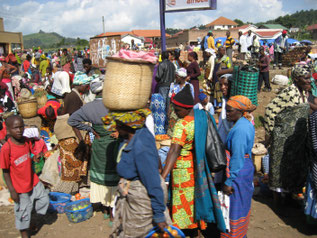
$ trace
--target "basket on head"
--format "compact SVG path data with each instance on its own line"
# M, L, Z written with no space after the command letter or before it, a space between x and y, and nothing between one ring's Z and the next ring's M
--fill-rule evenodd
M48 96L44 95L40 97L35 98L37 99L38 107L39 108L40 108L44 107L48 100L47 101L47 97Z
M147 102L150 96L153 72L154 65L149 62L141 60L131 60L112 57L107 57L107 75L104 83L103 94L103 102L106 107L111 110L134 110L146 107Z
M18 108L20 113L23 118L31 118L36 116L37 114L37 106L38 104L36 99L32 99L30 100L25 100L19 103L18 104Z

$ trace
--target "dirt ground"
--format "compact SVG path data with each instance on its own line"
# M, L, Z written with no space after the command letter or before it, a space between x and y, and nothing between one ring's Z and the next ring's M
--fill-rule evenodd
M289 205L284 207L279 210L274 209L272 196L257 195L253 197L251 215L248 233L248 238L290 238L317 237L317 226L311 226L307 225L305 217L303 213L303 207L297 204ZM85 238L89 237L100 238L104 238L109 236L111 229L109 226L109 220L104 220L103 216L99 211L89 220L78 224L74 224L69 222L65 214L49 214L44 217L34 215L36 223L40 226L40 230L31 237L44 238L61 238L65 237L70 238ZM2 206L0 209L0 238L16 238L20 237L19 232L15 229L14 220L14 215L13 206ZM263 116L265 107L276 94L279 90L279 86L273 86L272 92L263 92L258 95L259 106L254 113L254 117ZM260 142L264 140L264 130L261 126L256 129L256 142ZM281 71L275 71L271 72L271 78L276 74L286 74L285 70Z

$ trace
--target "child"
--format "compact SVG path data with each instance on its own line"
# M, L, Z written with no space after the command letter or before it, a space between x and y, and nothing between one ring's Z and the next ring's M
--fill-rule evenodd
M22 238L29 237L29 231L33 206L38 214L45 215L49 205L49 198L42 183L40 182L38 177L32 169L32 161L30 156L32 147L31 142L23 136L24 128L24 124L22 118L19 116L14 115L7 118L6 123L7 130L10 137L1 149L0 156L0 166L3 170L3 175L11 196L15 203L15 217L16 227L21 233ZM33 158L37 160L37 157Z
M201 92L198 97L200 101L200 103L197 103L194 107L194 109L204 110L210 112L211 115L214 115L214 109L213 104L209 102L209 99L207 95L202 92Z

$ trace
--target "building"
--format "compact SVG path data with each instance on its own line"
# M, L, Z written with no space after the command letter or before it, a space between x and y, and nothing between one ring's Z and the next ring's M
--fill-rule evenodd
M23 36L21 32L9 32L5 31L4 26L3 18L0 18L0 54L6 54L11 53L12 50L16 48L22 49L23 51Z
M313 24L315 25L308 26L307 29L308 31L312 31L312 36L314 40L317 40L317 24Z
M187 29L189 30L185 30L181 31L166 39L167 48L174 48L179 46L179 44L183 44L185 46L188 44L196 44L200 42L207 34L210 30L205 30ZM222 30L213 30L213 34L215 39L218 38L226 38L226 31ZM238 37L238 30L232 29L230 30L232 38L237 39Z
M150 39L151 43L157 45L159 49L161 38L161 34L160 30L131 30L133 31L117 32L109 32L103 33L95 37L100 37L118 35L123 36L129 34L135 36ZM166 33L166 37L170 37L170 35Z
M116 53L118 52L122 45L121 40L121 35L119 34L115 35L114 33L114 35L106 36L101 35L90 38L90 43L89 41L90 47L90 57L94 66L102 68L106 66L106 57L111 56Z
M144 37L140 37L133 35L129 33L128 34L121 36L121 42L127 44L129 44L132 50L132 39L134 42L134 44L141 48L144 47Z
M220 17L214 21L206 25L206 28L209 30L228 30L238 26L239 25L235 22L229 19L222 16Z
M233 28L233 30L237 30L242 32L243 34L249 31L249 30L253 31L257 29L258 29L257 26L251 24L247 24L245 25L241 25L243 26Z
M289 29L283 26L284 25L276 24L262 24L258 26L258 29L272 29L270 30L274 29L278 29L287 30Z
M291 33L296 33L300 31L300 29L298 28L290 28L289 31Z

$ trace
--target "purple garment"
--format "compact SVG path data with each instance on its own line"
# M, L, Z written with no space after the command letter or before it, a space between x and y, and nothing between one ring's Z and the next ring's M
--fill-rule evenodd
M151 90L152 94L157 93L158 93L157 82L155 79L155 78L157 71L158 67L158 63L157 66L156 64L153 71L152 82L152 88Z

